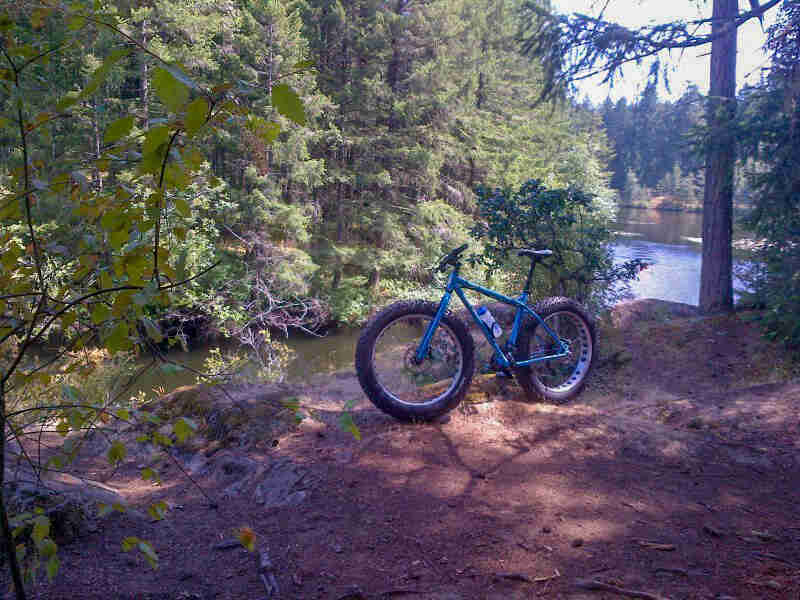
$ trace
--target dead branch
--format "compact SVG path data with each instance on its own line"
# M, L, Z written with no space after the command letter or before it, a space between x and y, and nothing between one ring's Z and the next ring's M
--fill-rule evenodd
M578 580L575 584L577 588L593 591L602 591L644 600L669 600L664 597L655 595L647 592L627 589L596 580Z

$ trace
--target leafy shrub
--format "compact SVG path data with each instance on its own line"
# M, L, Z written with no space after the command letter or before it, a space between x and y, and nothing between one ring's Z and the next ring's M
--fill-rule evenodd
M518 189L478 189L478 205L482 219L472 229L473 236L484 243L484 253L481 260L490 271L505 270L509 288L519 290L523 284L530 264L528 258L518 258L512 251L519 248L552 249L554 256L537 267L533 288L539 296L566 295L595 307L607 305L618 295L620 283L633 279L645 265L638 259L615 265L611 243L612 233L608 226L608 214L598 208L592 196L574 188L548 190L539 180L529 180Z

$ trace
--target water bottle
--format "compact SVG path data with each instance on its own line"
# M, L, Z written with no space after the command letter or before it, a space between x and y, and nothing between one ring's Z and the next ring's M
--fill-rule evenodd
M483 305L476 310L478 316L492 333L492 335L496 338L502 335L502 330L500 326L497 322L488 308Z

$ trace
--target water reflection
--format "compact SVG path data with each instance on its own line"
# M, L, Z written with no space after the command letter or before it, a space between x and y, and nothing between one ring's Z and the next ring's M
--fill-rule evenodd
M640 274L639 280L631 282L631 291L634 298L651 298L697 305L699 301L699 291L701 266L702 214L627 208L620 209L613 227L620 234L615 245L615 261L619 263L636 258L644 260L652 266ZM743 284L738 278L734 278L734 289L742 288ZM737 263L735 267L744 266Z
M630 234L634 234L637 239L663 244L686 245L688 238L700 239L702 231L702 215L698 213L688 213L673 211L663 211L623 208L618 211L616 220L613 226L616 230Z
M650 264L648 268L640 273L638 281L631 282L631 292L635 298L653 298L696 305L699 301L699 286L701 263L700 247L692 245L673 245L642 240L632 240L622 239L615 246L615 261L622 262L633 259L640 259Z

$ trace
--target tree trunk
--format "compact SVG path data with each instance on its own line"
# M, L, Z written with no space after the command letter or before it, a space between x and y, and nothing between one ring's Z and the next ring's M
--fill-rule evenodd
M16 545L10 525L6 506L5 485L5 469L6 461L5 454L6 406L4 382L0 381L0 421L3 431L3 435L0 439L0 527L2 531L2 536L4 551L9 562L15 596L17 600L26 600L26 596L21 569L16 552Z
M139 52L140 68L140 99L142 107L142 113L145 127L148 127L149 113L149 67L147 55L143 52ZM148 18L146 17L142 20L141 27L141 42L143 46L148 47L150 39L148 28Z
M380 270L378 267L374 267L370 273L367 286L372 291L376 290L380 281Z
M718 34L729 28L728 32L713 40L712 45L708 116L710 135L710 147L707 154L703 217L703 246L699 303L701 312L710 313L729 311L733 310L732 257L733 178L735 156L735 138L733 134L733 121L735 117L736 40L737 30L733 21L738 12L738 0L714 0L712 34Z

